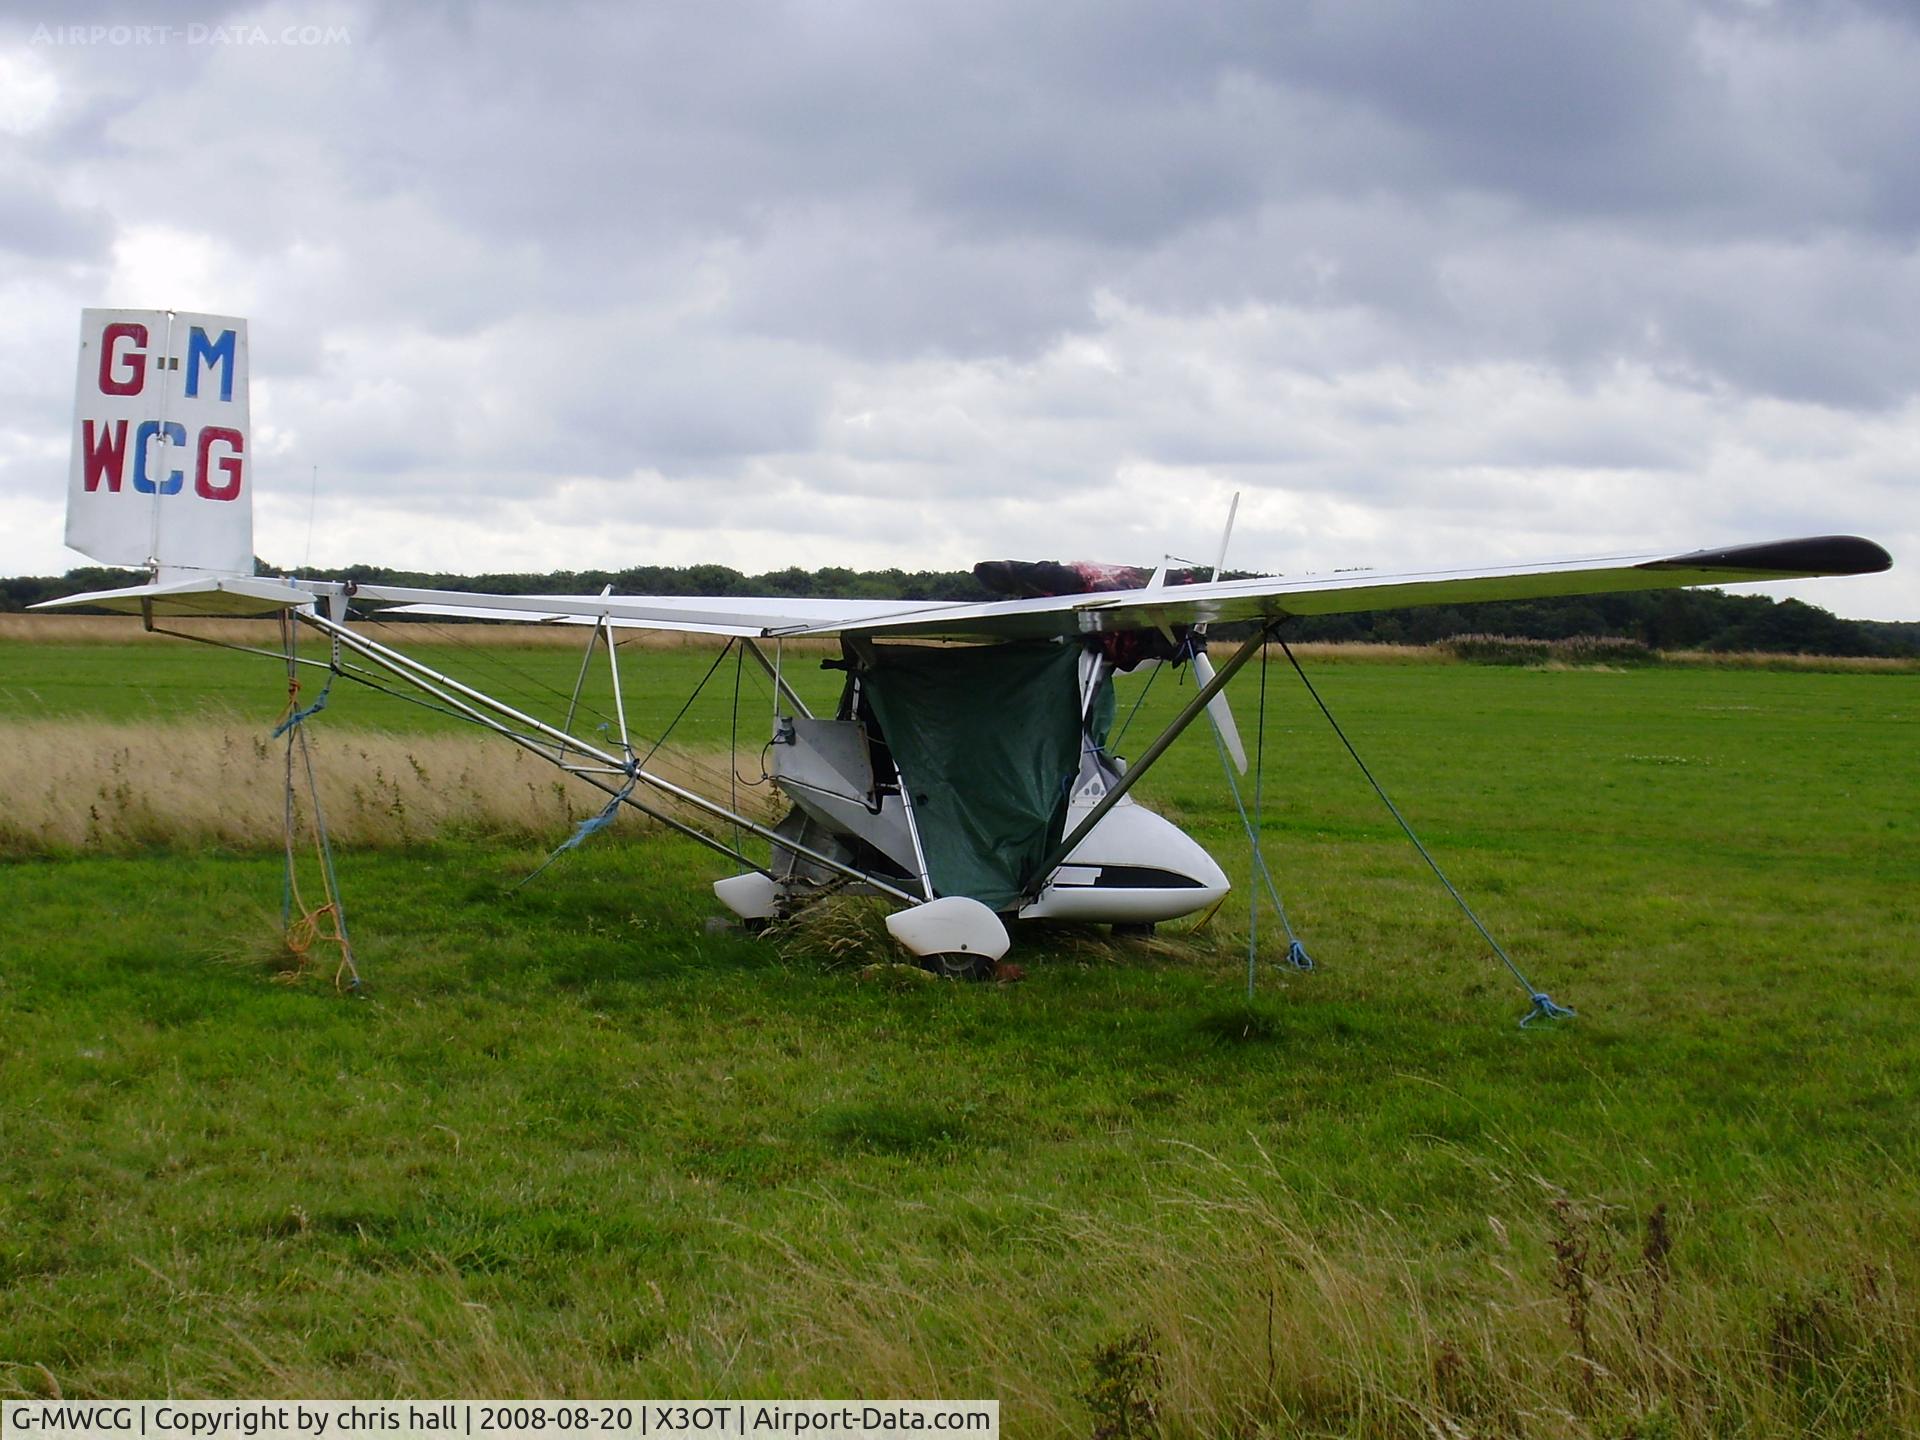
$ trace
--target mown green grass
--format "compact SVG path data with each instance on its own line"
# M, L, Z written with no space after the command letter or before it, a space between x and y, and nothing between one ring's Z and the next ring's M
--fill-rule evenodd
M1516 1029L1525 998L1442 895L1279 662L1268 673L1266 844L1318 972L1284 975L1270 915L1255 1000L1245 999L1245 886L1207 928L1170 947L1022 934L1023 985L887 987L706 926L715 866L697 846L640 830L590 844L514 894L536 853L454 838L405 854L347 854L341 868L369 996L271 978L280 878L273 856L174 853L14 862L0 868L0 995L11 1021L0 1061L0 1387L74 1394L999 1394L1010 1434L1091 1434L1130 1385L1167 1434L1901 1434L1917 1424L1916 996L1920 677L1660 669L1624 673L1325 664L1315 679L1384 783L1531 978L1582 1012L1572 1024ZM0 716L50 710L156 726L205 701L270 724L285 701L270 663L181 647L0 647ZM1196 733L1142 789L1242 877L1247 859L1210 744ZM666 724L711 656L637 656L626 698L643 732ZM565 654L439 653L526 695L573 683ZM341 690L318 725L440 726L428 712ZM731 728L731 660L675 735L722 744ZM747 752L763 739L766 685L742 678ZM1134 725L1166 716L1181 695L1163 675ZM1235 695L1251 743L1260 687L1250 672ZM834 687L809 656L795 675L821 697Z

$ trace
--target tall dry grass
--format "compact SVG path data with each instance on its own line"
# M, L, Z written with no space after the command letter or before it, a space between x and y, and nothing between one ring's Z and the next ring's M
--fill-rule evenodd
M1061 1284L1009 1291L970 1257L937 1243L854 1259L830 1248L764 1235L788 1322L762 1361L797 1385L1000 1396L1018 1418L1016 1433L1107 1436L1607 1437L1920 1434L1920 1367L1912 1257L1812 1218L1751 1266L1706 1263L1687 1243L1694 1218L1656 1201L1638 1210L1565 1193L1531 1175L1487 1173L1486 1243L1437 1253L1412 1220L1371 1211L1316 1215L1272 1163L1230 1164L1188 1149L1169 1161L1155 1216L1136 1222L1071 1210L1038 1211L1027 1222L1036 1276L1056 1265ZM1093 1339L1066 1323L1075 1291L1120 1298ZM933 1356L922 1340L927 1330L976 1336L965 1375Z
M1294 654L1303 659L1311 659L1390 664L1399 663L1446 663L1454 657L1429 645L1362 642L1305 641L1288 643ZM1286 638L1283 630L1280 638Z
M283 842L286 741L272 740L250 722L210 720L146 730L101 721L55 720L0 722L0 854L126 853L150 846L271 849ZM606 794L505 741L478 735L421 736L315 732L310 738L324 817L335 843L352 847L401 847L452 833L476 833L549 844L606 803ZM663 750L649 764L650 771L709 794L728 794L727 758ZM765 818L771 804L762 790L741 789L739 802L752 818ZM643 787L639 797L665 807ZM629 811L622 824L643 820Z
M1560 667L1595 666L1613 667L1655 662L1660 655L1640 640L1625 637L1581 635L1561 640L1551 640L1473 633L1456 635L1434 642L1432 647L1461 660L1476 663Z
M1569 1195L1533 1175L1484 1169L1485 1202L1461 1215L1480 1235L1436 1248L1415 1217L1312 1201L1272 1162L1228 1163L1191 1147L1172 1146L1159 1167L1151 1213L1130 1218L984 1191L966 1197L958 1213L1003 1217L991 1229L959 1234L945 1209L929 1206L926 1237L866 1248L835 1224L796 1231L735 1227L747 1250L721 1263L690 1325L665 1330L642 1360L607 1344L620 1312L581 1313L563 1346L502 1326L452 1266L412 1277L404 1316L377 1341L378 1370L348 1375L261 1326L206 1327L205 1356L227 1390L316 1395L364 1392L370 1380L409 1393L533 1396L614 1395L649 1386L663 1393L723 1393L739 1376L768 1393L999 1397L1006 1434L1111 1439L1337 1435L1379 1440L1527 1437L1549 1440L1676 1440L1691 1435L1885 1437L1920 1433L1920 1367L1912 1255L1808 1213L1769 1220L1778 1237L1750 1258L1716 1257L1689 1232L1706 1222L1656 1201L1637 1208ZM1024 1257L1010 1282L1006 1247Z

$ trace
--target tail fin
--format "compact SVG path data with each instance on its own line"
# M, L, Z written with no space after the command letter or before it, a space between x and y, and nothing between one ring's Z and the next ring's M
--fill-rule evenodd
M102 563L147 568L157 579L253 574L247 321L242 319L172 311L83 310L65 543Z

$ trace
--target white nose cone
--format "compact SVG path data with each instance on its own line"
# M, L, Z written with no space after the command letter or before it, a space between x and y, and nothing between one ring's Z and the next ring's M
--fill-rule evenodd
M1010 937L996 913L980 901L951 895L893 913L886 918L886 926L895 939L918 958L936 955L972 955L998 961L1010 947Z
M1223 870L1199 844L1170 822L1142 806L1123 800L1076 846L1035 901L1020 911L1021 917L1122 924L1152 924L1197 912L1219 901L1232 888ZM1070 831L1080 818L1070 810L1066 826Z

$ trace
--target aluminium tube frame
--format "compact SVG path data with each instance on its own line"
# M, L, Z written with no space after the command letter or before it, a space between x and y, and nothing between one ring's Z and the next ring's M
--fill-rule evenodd
M774 683L778 694L785 697L802 717L811 718L813 712L784 678L778 665L768 659L752 637L739 636L738 641Z
M622 791L613 784L596 777L602 775L627 777L631 773L625 766L612 764L591 767L566 763L565 751L551 752L527 736L508 727L458 696L396 665L356 642L356 637L335 638L336 647L342 643L391 672L396 677L447 707L447 712L495 733L665 826L700 843L757 872L771 876L770 872L743 854L682 821Z
M545 758L554 759L535 744L474 710L476 704L626 774L709 815L742 828L769 842L858 882L868 884L893 899L914 906L925 900L859 869L788 838L701 795L647 771L644 767L623 765L616 757L553 727L338 622L312 611L301 613L306 622L422 689L440 686L471 703L455 703L470 716ZM717 851L765 872L722 842L635 801L629 793L624 802ZM581 779L611 793L619 793L584 774Z

